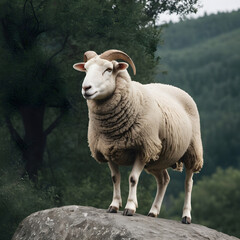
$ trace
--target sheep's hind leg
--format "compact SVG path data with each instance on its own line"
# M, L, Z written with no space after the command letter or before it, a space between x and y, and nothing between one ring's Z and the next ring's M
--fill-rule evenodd
M155 199L149 212L148 216L153 217L157 217L157 216L160 212L161 207L164 196L170 179L169 175L166 169L156 172L149 172L155 177L157 184L157 191Z
M129 193L127 203L123 212L123 215L128 216L132 216L136 211L137 206L138 208L137 195L137 186L139 178L140 175L143 169L144 169L145 163L141 161L141 160L137 158L134 163L132 170L129 177Z
M185 197L183 209L182 219L182 223L186 224L190 224L191 222L191 197L193 182L193 178L192 180L193 175L193 171L190 169L186 169L185 187Z
M121 196L120 183L121 179L120 172L118 166L118 165L113 162L109 161L108 164L111 171L111 173L113 184L113 198L112 202L109 207L107 211L107 212L112 213L117 213L117 212L119 209L119 207L122 207L122 201Z
M200 134L196 136L195 137L189 146L188 150L186 152L180 160L184 163L186 171L185 184L185 198L184 202L182 219L182 223L186 224L190 224L191 222L191 198L193 183L193 173L195 172L199 172L201 169L203 165L203 152L201 139Z

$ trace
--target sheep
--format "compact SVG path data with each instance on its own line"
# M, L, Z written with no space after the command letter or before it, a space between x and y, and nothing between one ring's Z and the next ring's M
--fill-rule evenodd
M119 50L109 50L99 55L93 51L87 51L84 55L84 61L73 65L74 69L86 73L82 86L82 95L87 101L89 113L88 141L92 156L100 163L107 162L111 172L113 187L113 199L108 209L108 213L116 213L122 205L120 186L120 178L119 165L133 165L132 170L129 176L129 193L123 216L133 216L138 206L137 195L137 187L140 175L143 169L155 177L157 184L157 192L148 216L155 217L159 214L165 192L170 179L167 169L171 167L181 172L184 164L186 169L185 188L185 198L182 217L182 223L191 224L191 195L193 183L193 173L199 172L203 165L203 152L200 129L200 120L196 104L186 92L174 86L157 83L143 84L133 81L128 73L127 69L130 63L135 76L136 69L132 59L125 53ZM120 59L126 62L116 62Z

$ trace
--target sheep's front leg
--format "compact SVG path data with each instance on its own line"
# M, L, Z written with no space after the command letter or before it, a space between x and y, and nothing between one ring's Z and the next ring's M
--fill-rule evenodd
M190 224L191 222L191 195L192 191L193 181L192 176L193 178L193 172L191 170L187 169L186 170L185 187L185 197L183 209L182 222L182 223L186 224Z
M139 178L140 175L145 165L145 163L141 162L141 160L137 158L134 163L132 170L129 177L129 193L127 203L123 213L123 215L130 216L132 216L136 211L137 206L138 208L137 195L137 186Z
M119 209L119 207L122 207L122 201L121 196L120 183L121 179L120 172L118 166L118 165L111 161L109 161L108 164L111 171L111 173L113 184L113 198L112 202L109 207L108 210L108 212L113 213L117 213L117 212Z

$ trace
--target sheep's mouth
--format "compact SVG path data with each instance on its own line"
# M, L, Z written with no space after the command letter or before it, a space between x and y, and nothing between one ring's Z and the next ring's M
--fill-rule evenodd
M90 98L97 93L97 91L92 94L90 94L84 93L84 97L87 99Z

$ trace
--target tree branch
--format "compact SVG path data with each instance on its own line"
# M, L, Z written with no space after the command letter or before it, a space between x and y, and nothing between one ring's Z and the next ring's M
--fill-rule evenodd
M26 9L26 5L28 0L25 0L23 7L23 14L25 14Z
M36 24L35 34L36 32L38 36L39 34L39 24L40 26L39 22L38 18L37 18L35 10L33 5L33 1L31 0L30 1L30 3L34 18L35 18L37 25Z
M39 21L36 15L36 13L33 5L33 1L31 0L30 1L30 3L33 14L36 21L39 27Z
M48 65L54 57L58 55L59 53L63 51L68 40L69 36L69 34L67 34L64 39L63 43L60 49L56 52L48 59L47 64Z
M20 149L22 151L24 150L26 145L24 141L20 136L19 134L13 126L11 121L9 117L7 116L5 116L5 118L6 124L8 128L12 139L17 145Z
M59 123L61 119L64 115L65 113L68 109L69 108L66 108L62 110L60 114L49 126L44 132L44 133L46 136L50 134L57 126Z

